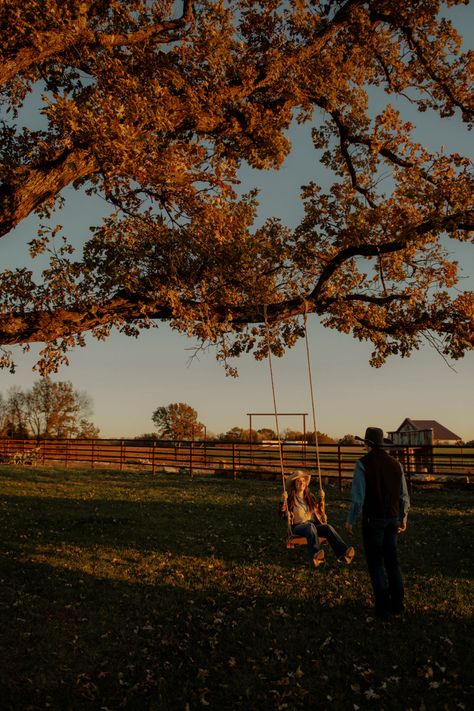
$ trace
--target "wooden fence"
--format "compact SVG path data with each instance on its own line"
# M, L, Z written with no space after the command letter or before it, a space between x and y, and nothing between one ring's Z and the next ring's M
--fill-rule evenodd
M135 469L154 472L179 472L192 477L196 474L207 474L225 476L233 478L244 477L277 478L281 476L280 452L277 444L224 442L220 441L108 440L101 439L89 440L65 439L41 440L24 440L0 439L0 461L22 464L47 463L68 467L80 465L92 468ZM413 482L442 477L463 477L467 479L474 477L474 447L446 446L441 448L431 447L401 447L390 451L402 461L410 487ZM322 476L326 479L336 479L341 489L344 481L351 480L356 460L365 452L362 446L325 445L319 445L319 457ZM316 469L316 450L314 446L299 443L285 442L281 446L284 473L300 468L314 473Z

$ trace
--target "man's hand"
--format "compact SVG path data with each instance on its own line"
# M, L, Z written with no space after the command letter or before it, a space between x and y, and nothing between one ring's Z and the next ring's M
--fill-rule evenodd
M351 536L353 532L353 525L350 523L346 522L345 527L346 530Z
M398 533L406 531L407 525L406 521L400 524L397 530Z
M288 498L288 494L286 490L285 490L282 495L282 501L285 502L286 502Z

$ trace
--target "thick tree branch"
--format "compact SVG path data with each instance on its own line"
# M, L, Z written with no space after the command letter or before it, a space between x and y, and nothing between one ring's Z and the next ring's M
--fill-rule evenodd
M184 0L182 14L179 18L151 25L135 32L127 33L118 33L96 32L88 27L88 15L92 2L83 3L81 12L74 20L63 27L48 31L39 32L33 36L32 45L20 48L17 52L6 57L0 64L0 84L4 84L31 68L37 66L62 54L73 47L79 48L84 46L110 48L118 46L130 46L147 42L152 40L163 42L176 41L179 37L167 37L168 33L181 29L189 25L193 18L193 0Z
M346 248L337 253L323 269L316 285L308 298L309 301L315 301L319 299L325 285L340 266L346 261L355 257L377 257L381 254L395 253L402 250L411 242L432 231L452 230L454 227L459 228L459 224L464 224L471 231L474 227L474 210L467 210L441 217L435 216L416 226L412 226L399 235L398 239L387 243L377 244L361 244Z
M0 342L1 346L37 342L49 342L73 335L80 334L110 323L126 323L130 324L147 319L151 321L170 321L174 316L172 308L167 305L157 305L155 301L150 301L148 307L145 299L132 296L118 295L106 302L89 309L81 305L55 309L54 311L44 310L17 312L0 315ZM216 313L221 313L223 321L230 319L232 324L236 326L264 322L264 304L249 304L238 307L221 307ZM312 311L318 308L313 299L304 296L285 300L268 306L268 320L273 322L304 314L308 303L312 303ZM361 294L352 294L343 298L344 301L357 301L382 306L397 300L406 300L406 295L391 295L384 298ZM182 308L199 308L199 302L187 300L180 303ZM323 306L333 304L338 299L326 299Z
M73 334L78 334L112 322L133 323L144 319L155 320L172 320L175 315L171 306L157 304L156 300L146 300L141 293L133 295L122 292L113 297L107 302L88 308L82 305L60 308L52 311L42 310L27 312L8 313L0 317L0 345L53 340ZM308 295L285 299L267 306L267 317L269 322L275 322L305 313L309 305L311 311L318 312L337 302L362 302L383 306L395 301L403 301L409 298L406 294L400 293L381 296L354 293L329 298L324 295L324 287L342 264L356 257L377 257L381 254L389 254L403 250L409 243L434 230L444 231L464 223L470 230L474 228L474 211L466 211L441 217L435 217L407 230L396 240L380 245L362 244L344 249L337 253L323 269L313 290ZM230 321L235 326L264 322L264 305L253 303L239 306L232 305L216 307L214 311L223 321ZM182 299L179 308L199 310L199 301Z
M49 200L54 200L61 190L75 180L95 173L98 169L97 163L89 147L76 147L61 151L53 159L49 159L26 168L18 168L13 178L0 184L0 236L5 235L19 223L35 210Z

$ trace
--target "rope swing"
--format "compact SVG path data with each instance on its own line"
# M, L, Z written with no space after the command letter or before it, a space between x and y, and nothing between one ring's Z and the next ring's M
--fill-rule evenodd
M319 446L317 431L317 427L316 412L314 392L309 344L307 324L307 303L305 300L304 323L304 327L306 351L308 375L308 379L311 398L313 425L315 441L316 463L319 485L319 495L321 503L321 512L324 519L323 523L327 523L327 519L325 511L325 494L323 489L320 463Z
M278 414L275 383L273 371L271 349L270 334L267 313L267 306L265 303L264 308L264 318L265 324L269 369L271 382L273 402L276 434L277 436L280 466L281 479L283 492L285 492L285 477L282 446L280 434ZM287 517L288 539L293 535L291 525L290 513L287 507Z
M322 484L318 438L317 436L316 411L309 344L307 328L307 305L305 301L304 323L304 327L309 388L310 390L315 441L316 463L319 485L319 491L318 496L320 504L320 508L319 513L323 523L327 522L325 507L325 496ZM272 362L270 332L267 314L267 304L263 305L269 368L271 382L275 423L275 428L277 437L279 454L281 478L283 492L286 492L285 483L285 475L282 446L280 433L276 395L275 381ZM296 545L307 543L306 539L301 537L295 536L292 532L290 513L287 507L287 527L288 531L287 548L292 548Z

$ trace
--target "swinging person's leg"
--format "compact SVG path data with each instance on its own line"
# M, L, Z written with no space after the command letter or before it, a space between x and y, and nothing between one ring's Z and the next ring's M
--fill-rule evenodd
M295 535L303 536L307 539L308 549L308 553L311 561L313 560L315 555L321 551L321 546L316 525L311 522L307 522L305 523L297 524L293 526L292 530Z
M344 559L350 548L342 539L334 527L328 524L322 524L317 526L317 532L320 537L325 537L334 552L337 559Z

